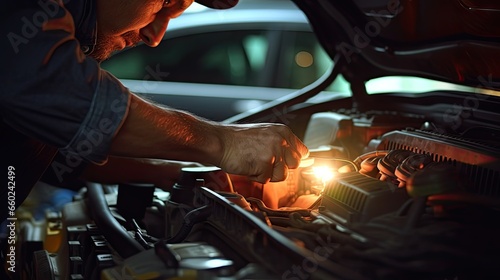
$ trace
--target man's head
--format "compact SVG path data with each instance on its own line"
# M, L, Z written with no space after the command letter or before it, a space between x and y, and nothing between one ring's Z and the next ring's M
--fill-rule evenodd
M148 45L154 47L159 44L167 27L169 20L177 17L183 13L195 0L97 0L97 44L95 49L91 56L101 61L108 58L113 52L132 46L142 41ZM232 7L237 4L238 0L196 0L196 2L211 8L220 9L224 9Z

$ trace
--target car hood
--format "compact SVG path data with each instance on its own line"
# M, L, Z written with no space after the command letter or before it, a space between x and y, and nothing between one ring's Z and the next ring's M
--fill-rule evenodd
M292 0L304 11L324 48L335 61L344 60L343 75L347 80L366 81L376 77L392 75L412 75L465 85L496 90L500 89L500 49L500 3L495 1L481 0L455 0L445 1L423 0L419 1L405 0L358 0L342 1L320 0Z

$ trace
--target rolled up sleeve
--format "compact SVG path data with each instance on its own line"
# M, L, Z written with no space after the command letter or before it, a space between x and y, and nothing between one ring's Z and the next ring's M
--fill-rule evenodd
M95 163L99 164L105 162L108 152L110 148L112 139L121 125L128 109L128 105L130 101L130 95L127 89L122 86L120 82L110 74L105 71L100 71L100 76L96 91L90 104L88 112L75 135L67 145L60 149L61 153L74 157L81 157Z

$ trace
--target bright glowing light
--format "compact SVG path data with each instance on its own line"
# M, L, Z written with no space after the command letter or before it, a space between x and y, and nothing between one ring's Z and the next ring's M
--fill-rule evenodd
M335 173L334 173L333 169L326 166L313 166L312 169L316 177L324 184L333 178Z
M304 169L301 173L302 178L303 178L307 188L312 194L320 195L328 184L330 180L332 180L337 172L336 168L331 165L327 163L319 164L310 166ZM311 163L315 163L312 160ZM303 163L307 166L308 164Z

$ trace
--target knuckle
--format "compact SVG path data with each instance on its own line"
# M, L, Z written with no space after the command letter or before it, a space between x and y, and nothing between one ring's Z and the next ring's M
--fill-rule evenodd
M294 160L293 162L292 160L292 162L288 164L288 167L292 169L295 169L299 167L299 161Z

